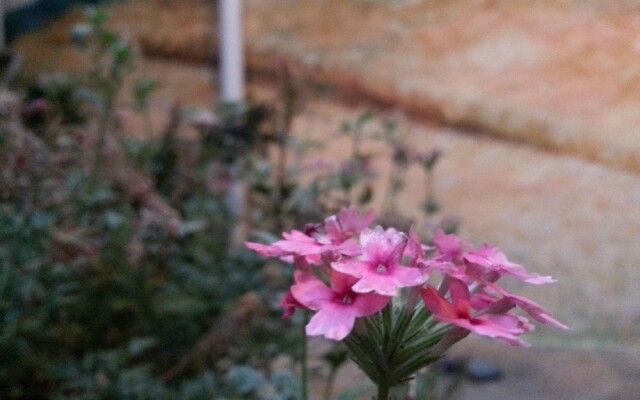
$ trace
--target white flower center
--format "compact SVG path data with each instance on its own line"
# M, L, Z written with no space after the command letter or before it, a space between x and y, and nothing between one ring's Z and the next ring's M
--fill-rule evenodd
M385 274L388 272L388 268L386 265L382 264L378 264L378 265L376 268L376 272L380 274Z
M342 297L341 302L343 304L351 304L353 301L353 297L350 295L352 294L346 294Z

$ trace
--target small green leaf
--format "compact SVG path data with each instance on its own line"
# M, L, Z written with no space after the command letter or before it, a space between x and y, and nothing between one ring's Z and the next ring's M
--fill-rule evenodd
M123 66L128 64L132 60L133 56L133 52L131 47L129 43L118 40L111 48L111 53L114 60L114 64L119 66Z
M375 115L373 112L369 111L360 115L356 121L356 126L361 127L368 123L373 121L375 119Z
M106 47L109 47L113 45L118 41L119 37L117 33L113 31L103 31L99 33L98 40L99 38L101 44Z
M91 7L87 9L87 13L90 23L95 27L101 27L105 25L109 17L108 13L104 10Z

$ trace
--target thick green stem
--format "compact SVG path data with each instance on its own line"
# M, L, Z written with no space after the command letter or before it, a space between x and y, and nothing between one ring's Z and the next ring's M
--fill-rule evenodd
M389 397L390 389L389 385L383 382L382 382L378 384L377 400L389 400Z

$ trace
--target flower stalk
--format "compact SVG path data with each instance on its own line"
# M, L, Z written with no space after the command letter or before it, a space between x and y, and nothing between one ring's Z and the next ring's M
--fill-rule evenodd
M377 400L388 400L389 398L390 389L388 385L382 382L378 384L377 395Z

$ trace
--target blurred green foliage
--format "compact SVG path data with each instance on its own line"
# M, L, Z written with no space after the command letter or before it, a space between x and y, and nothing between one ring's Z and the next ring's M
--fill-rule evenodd
M224 370L219 361L260 363L281 352L286 338L275 306L282 288L264 283L263 262L250 253L229 247L230 228L234 223L225 199L205 191L205 175L196 169L191 177L195 186L177 203L152 188L140 195L109 174L101 174L97 185L89 185L90 176L81 142L86 136L61 133L49 145L34 133L19 128L3 130L0 161L2 168L0 204L0 392L9 399L36 398L210 398L218 383L212 371ZM202 349L184 369L163 380L162 376L192 352L195 343L220 340ZM161 163L161 147L150 142L136 144L153 154L156 163ZM137 171L140 186L153 181L143 172ZM119 168L136 170L130 158Z
M269 361L296 342L283 327L277 307L288 273L277 279L264 273L264 260L229 242L238 219L231 209L224 178L210 173L220 162L205 151L193 161L185 161L189 152L198 152L206 140L188 141L176 137L182 120L178 109L160 139L121 137L117 131L116 100L129 61L128 44L105 26L105 14L94 10L81 40L96 55L88 77L57 75L38 78L17 97L2 97L0 105L0 374L0 391L2 399L210 399L214 398L285 399L279 371L269 372ZM142 112L155 84L145 81L136 86L134 96ZM235 365L245 365L238 375ZM245 124L243 130L255 129Z

